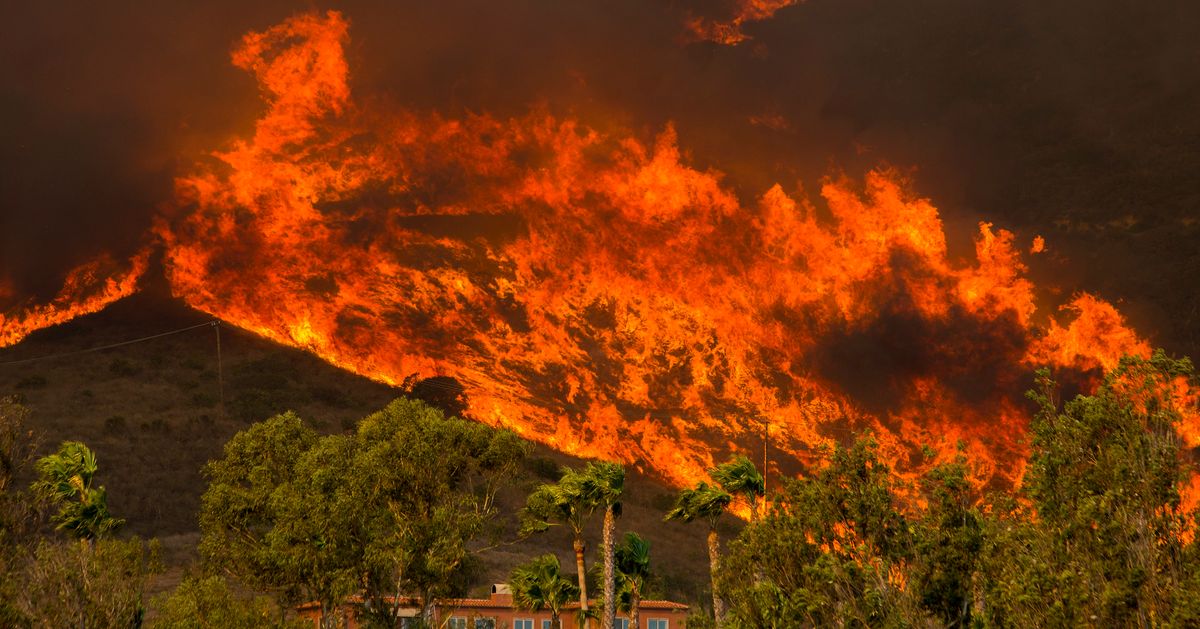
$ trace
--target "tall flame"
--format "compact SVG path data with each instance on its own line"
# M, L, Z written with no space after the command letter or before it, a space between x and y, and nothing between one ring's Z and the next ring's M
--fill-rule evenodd
M239 141L177 184L179 207L159 224L170 284L187 303L276 341L308 349L336 365L384 382L399 383L412 374L452 376L469 387L471 415L573 454L626 461L678 484L692 482L732 450L758 449L768 432L774 464L786 472L818 459L826 447L854 431L873 430L896 467L911 471L929 445L944 459L965 445L978 483L1010 483L1019 478L1027 413L1019 397L1029 370L1044 363L1082 372L1111 367L1123 353L1147 354L1149 348L1111 305L1091 295L1077 295L1061 314L1040 312L1012 233L981 223L972 260L952 260L937 210L894 171L872 171L863 184L832 177L822 184L819 204L775 186L744 204L715 173L690 166L671 127L652 142L607 133L540 111L507 121L480 114L459 119L359 104L351 97L343 51L349 26L339 13L302 15L243 39L232 60L258 77L267 106L251 137ZM786 3L758 3L767 14Z

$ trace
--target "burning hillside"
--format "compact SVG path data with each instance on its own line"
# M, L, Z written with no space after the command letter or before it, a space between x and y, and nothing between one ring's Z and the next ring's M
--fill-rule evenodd
M345 48L350 26L339 13L299 15L263 32L248 33L233 54L233 63L256 76L266 105L251 135L213 154L177 183L177 199L156 226L172 291L190 305L283 344L301 347L344 369L397 385L410 377L450 376L466 386L472 416L575 455L621 460L681 485L702 478L707 467L736 450L759 451L768 430L774 466L789 473L821 458L826 446L860 431L873 431L898 469L913 470L927 444L944 460L964 443L977 484L1004 484L1018 480L1028 413L1021 395L1035 366L1053 365L1083 383L1127 353L1148 354L1149 348L1110 303L1082 293L1060 308L1037 302L1020 250L1042 250L989 223L979 224L973 260L952 258L937 209L891 169L870 172L862 182L835 176L822 183L817 199L776 184L745 203L715 171L694 167L670 126L651 141L607 131L540 109L514 119L477 114L459 118L403 109L350 94ZM142 256L128 269L99 274L109 263L86 267L78 276L104 288L83 290L75 279L52 304L7 314L0 345L128 294L146 261Z

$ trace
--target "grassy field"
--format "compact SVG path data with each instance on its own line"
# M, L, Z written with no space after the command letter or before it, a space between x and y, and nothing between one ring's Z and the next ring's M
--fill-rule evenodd
M41 451L50 452L63 440L82 440L96 451L101 467L99 482L108 488L111 511L127 520L122 534L159 538L163 543L167 572L153 584L156 592L173 587L197 559L195 548L199 538L195 516L205 484L200 468L220 453L223 443L245 426L285 410L294 410L323 433L351 430L357 421L405 392L340 371L301 351L284 347L224 325L220 333L225 406L222 410L215 329L206 327L112 349L0 367L0 395L17 394L30 409ZM661 595L688 602L702 601L708 568L703 526L661 522L673 499L673 490L650 478L630 472L619 530L635 530L650 539ZM15 347L0 350L0 363L94 348L204 323L211 318L164 297L142 294L117 303L104 311L33 335ZM480 554L485 567L472 592L484 596L492 582L500 582L514 565L540 553L557 552L565 565L573 565L567 532L557 529L524 541L509 534L508 542ZM511 529L525 496L533 486L551 477L558 466L579 461L537 445L524 478L502 496L501 506ZM599 516L589 532L589 549L598 548ZM726 522L726 534L735 532L736 521Z

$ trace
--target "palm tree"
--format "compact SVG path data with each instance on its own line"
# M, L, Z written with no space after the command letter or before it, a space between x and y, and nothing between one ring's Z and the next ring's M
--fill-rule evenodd
M644 589L651 575L650 569L649 542L635 533L627 532L621 545L616 548L615 553L616 570L621 584L621 592L628 595L627 603L631 629L640 629L640 604Z
M588 609L586 575L584 553L586 548L583 538L583 529L588 519L599 505L600 496L594 482L582 472L565 467L558 483L541 485L529 496L523 514L522 534L545 531L552 525L564 524L570 528L573 534L573 548L575 553L578 579L578 590L581 612L586 614Z
M565 604L577 595L577 587L561 573L561 567L558 557L552 553L535 558L525 564L514 569L510 576L509 583L515 604L520 608L535 612L545 609L550 611L555 629L561 629L561 611Z
M615 596L616 598L614 552L615 518L619 516L621 507L620 498L623 488L625 473L621 465L608 462L594 462L587 465L583 471L585 486L592 502L604 507L602 548L604 568L603 582L604 592L604 606L602 620L602 629L613 629L615 622Z
M107 507L105 487L93 487L93 479L98 469L95 455L84 443L73 441L63 442L57 452L39 459L34 466L40 478L33 484L34 491L50 502L59 505L59 512L53 517L58 529L66 531L86 544L123 524L123 520L113 517Z
M688 488L680 491L674 508L666 514L665 521L678 520L688 523L698 519L704 519L709 524L708 543L710 562L710 579L712 583L714 618L719 625L724 619L724 605L717 588L716 581L719 559L719 538L716 528L719 517L724 513L732 500L732 495L719 487L701 481L695 488Z
M750 509L752 521L756 520L759 514L759 500L765 496L765 478L745 455L738 455L727 462L709 470L710 476L727 492L734 495L739 495L745 499Z

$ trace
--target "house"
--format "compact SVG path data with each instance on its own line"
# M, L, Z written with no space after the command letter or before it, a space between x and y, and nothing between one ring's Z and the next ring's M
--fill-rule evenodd
M463 598L459 599L439 599L434 602L433 611L435 626L443 626L449 629L553 629L550 611L530 612L514 608L512 595L505 584L492 585L492 591L488 599ZM640 605L641 629L686 629L688 605L664 600L645 600ZM417 598L401 598L400 603L401 628L420 615L420 604ZM312 620L315 627L319 621L321 607L316 603L307 603L297 608L301 618ZM567 604L562 613L562 629L573 629L577 626L575 620L579 603ZM356 610L352 604L341 610L346 629L357 629ZM629 619L619 612L615 629L629 629Z

